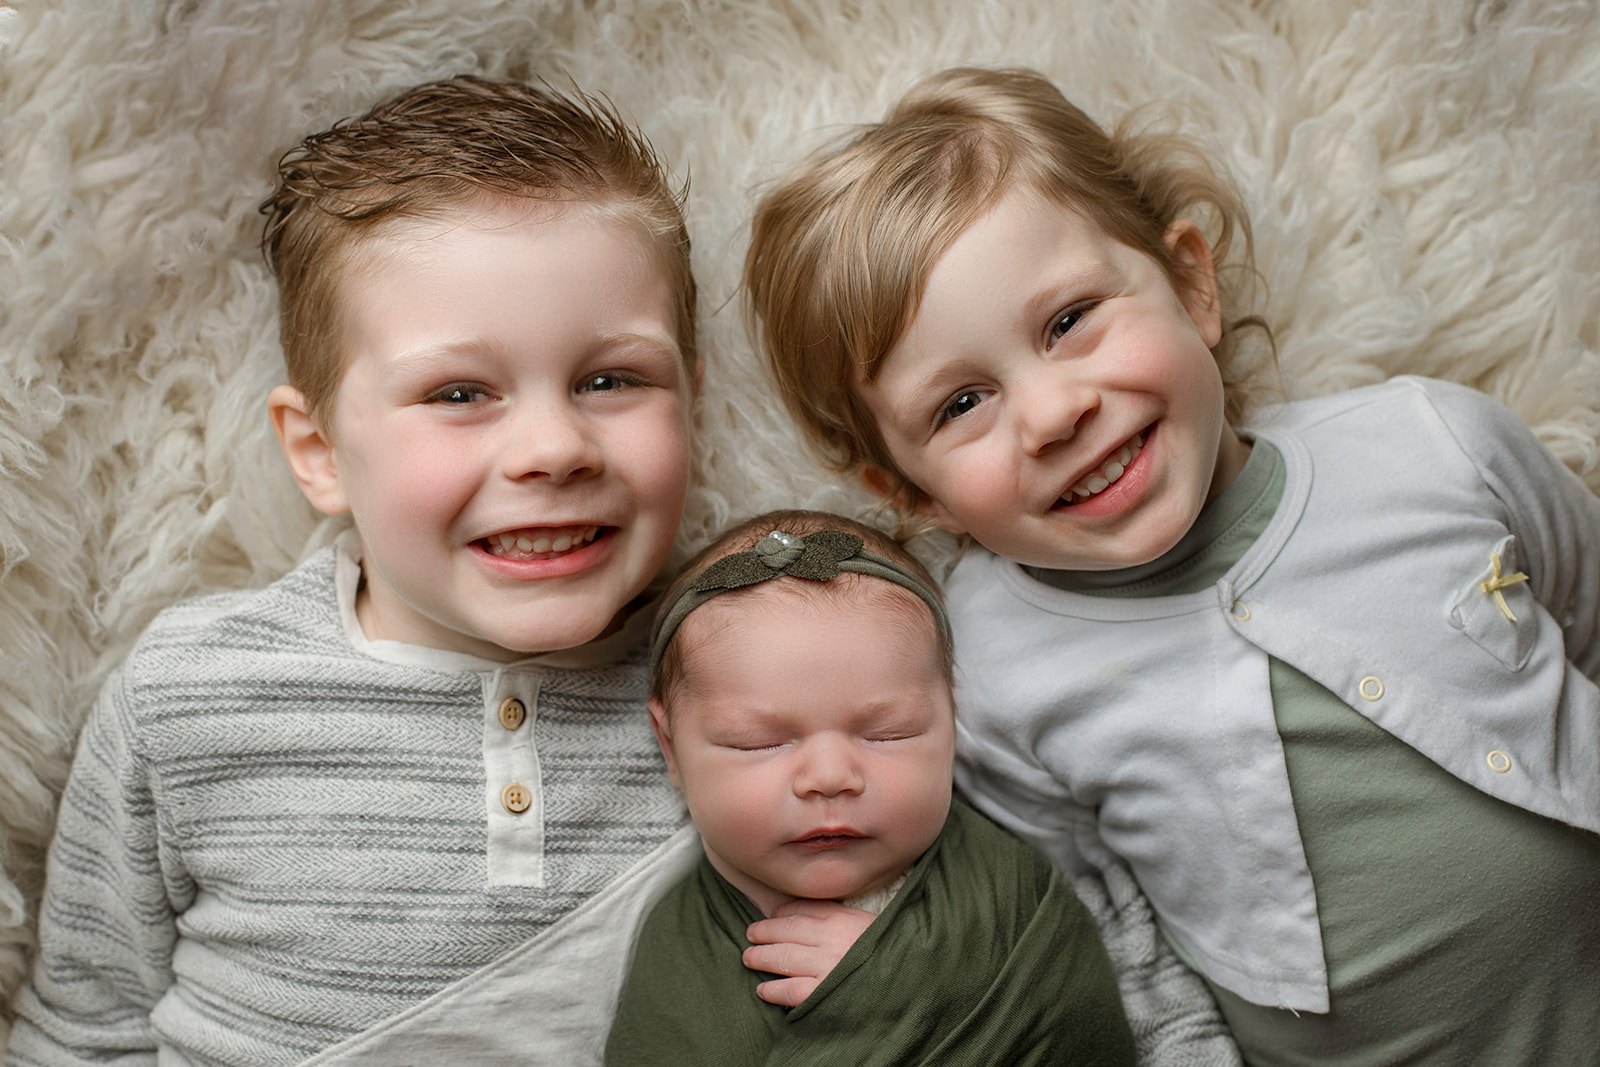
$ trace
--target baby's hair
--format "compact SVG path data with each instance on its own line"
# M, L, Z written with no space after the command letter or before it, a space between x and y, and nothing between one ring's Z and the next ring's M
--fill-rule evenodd
M1180 291L1187 287L1184 267L1164 240L1170 224L1198 209L1208 215L1214 260L1220 266L1238 236L1244 277L1252 277L1249 223L1238 193L1191 141L1173 134L1138 134L1127 123L1109 135L1036 71L957 68L930 76L911 89L880 123L860 128L814 154L760 200L743 273L754 342L764 351L787 407L826 460L842 471L875 466L898 478L902 506L922 500L894 463L855 386L874 380L889 352L911 323L933 265L959 235L1015 187L1026 187L1086 217L1116 240L1152 258ZM1236 421L1247 400L1229 365L1238 328L1266 326L1255 316L1227 321L1228 307L1238 298L1222 287L1223 337L1214 351L1228 387L1228 418Z
M713 561L754 546L773 530L802 537L828 529L861 536L864 549L902 566L938 597L938 586L924 566L895 539L875 528L835 514L805 510L778 510L759 515L730 527L697 554L681 570L659 602L672 605L692 580ZM891 581L846 571L825 582L785 576L717 594L712 605L729 604L775 594L813 599L846 599L876 595L926 626L929 638L938 643L938 665L947 684L953 681L953 648L929 608L917 595ZM687 678L684 627L679 628L667 645L651 681L650 695L668 708Z
M328 430L326 416L343 373L340 279L357 264L362 240L397 219L438 217L477 201L498 198L585 205L641 228L676 296L676 338L691 382L696 366L696 288L690 265L690 244L682 213L684 191L671 190L665 167L643 135L630 126L606 100L576 91L567 94L518 82L464 75L412 88L366 112L309 137L279 160L277 188L259 209L267 216L262 246L280 289L280 331L290 384L306 397L312 416Z

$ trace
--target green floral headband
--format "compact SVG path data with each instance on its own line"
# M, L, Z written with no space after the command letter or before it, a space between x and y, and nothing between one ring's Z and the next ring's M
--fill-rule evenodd
M701 570L674 599L662 604L653 629L650 661L652 676L678 627L691 612L720 593L783 576L826 582L845 571L884 579L912 591L928 605L946 643L952 638L949 620L939 594L900 563L864 550L861 536L827 529L803 537L774 529L753 547L721 557Z

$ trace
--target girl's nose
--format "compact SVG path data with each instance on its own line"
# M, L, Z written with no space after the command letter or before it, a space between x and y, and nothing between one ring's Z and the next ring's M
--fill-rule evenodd
M1030 454L1038 454L1075 436L1086 419L1099 409L1100 399L1098 390L1061 368L1055 368L1053 372L1039 375L1018 392L1014 391L1010 399L1010 406L1018 423L1018 432L1022 447Z

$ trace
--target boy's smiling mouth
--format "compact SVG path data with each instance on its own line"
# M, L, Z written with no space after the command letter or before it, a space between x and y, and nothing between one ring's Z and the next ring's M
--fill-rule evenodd
M597 525L566 527L539 527L505 531L482 538L478 542L488 554L503 559L522 561L554 558L593 542L605 528Z
M1117 481L1143 449L1145 441L1145 432L1141 431L1124 443L1097 468L1070 486L1057 501L1058 506L1070 506L1099 494Z

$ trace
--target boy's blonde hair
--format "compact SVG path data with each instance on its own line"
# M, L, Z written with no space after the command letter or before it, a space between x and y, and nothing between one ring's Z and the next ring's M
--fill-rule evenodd
M564 94L524 83L465 75L412 88L365 113L311 136L279 160L277 189L260 207L267 218L262 247L279 283L280 332L290 384L305 396L311 416L323 427L344 370L341 281L359 261L360 245L380 227L399 219L437 217L486 196L591 205L639 228L649 239L677 298L676 337L691 383L696 379L696 288L690 265L690 243L682 214L684 192L670 189L665 168L645 138L622 119L607 101L578 92Z
M744 268L747 308L786 405L809 437L840 471L876 466L898 480L897 502L910 506L923 499L892 460L855 386L874 380L889 352L915 316L929 272L955 239L1014 187L1025 187L1081 214L1116 240L1152 258L1180 291L1187 286L1184 270L1164 239L1169 225L1195 209L1208 210L1214 261L1221 265L1236 235L1242 240L1243 273L1251 276L1249 223L1237 193L1190 141L1173 135L1138 135L1123 127L1108 135L1036 71L957 68L931 76L914 87L879 124L869 125L815 154L760 200ZM1266 325L1255 317L1227 321L1230 293L1223 291L1224 331L1215 352L1228 386L1230 422L1241 413L1243 397L1227 366L1238 327Z
M658 603L669 606L681 598L689 584L714 560L753 547L774 530L803 537L829 529L861 536L865 550L888 559L908 571L943 603L939 587L921 562L892 537L875 528L838 515L815 511L791 509L767 512L730 527L688 561ZM720 593L716 601L730 603L754 597L769 596L776 589L787 595L821 599L863 596L863 583L869 583L868 594L884 596L911 616L931 624L930 637L938 642L937 661L946 684L953 683L953 645L928 608L916 595L890 581L861 574L843 573L828 581L812 581L801 578L785 578ZM686 680L687 665L682 628L668 642L650 682L650 696L661 701L670 714L671 701Z

